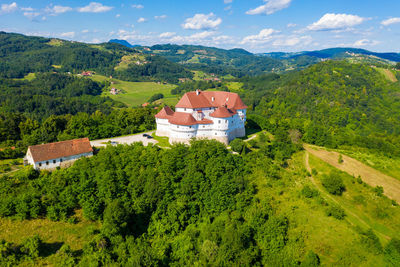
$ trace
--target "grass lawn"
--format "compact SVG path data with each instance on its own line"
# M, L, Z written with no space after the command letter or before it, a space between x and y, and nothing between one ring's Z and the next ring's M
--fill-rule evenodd
M349 156L356 159L369 166L381 172L399 180L400 180L400 158L392 157L388 157L382 154L378 154L367 150L362 148L357 148L351 147L353 148L346 148L335 150L338 152Z
M26 77L23 78L16 78L13 80L24 80L31 81L36 78L36 74L34 73L30 73L24 76Z
M382 68L378 68L377 66L376 70L385 76L386 79L392 82L396 82L398 81L393 71L388 69Z
M128 106L138 106L148 101L151 96L157 93L162 93L164 96L163 103L167 103L173 105L178 102L178 98L170 93L171 89L175 88L175 85L167 84L159 84L152 82L129 82L123 81L116 79L110 79L104 76L100 75L94 75L90 78L98 82L109 81L115 82L107 89L111 89L113 87L117 89L123 90L124 93L121 93L117 95L111 95L108 91L103 93L104 96L109 96L116 100L124 103Z
M0 160L0 174L4 174L6 173L15 171L21 169L23 166L23 159L21 158L19 159L14 159Z
M170 147L171 147L171 144L169 142L169 138L167 137L157 136L154 131L154 133L152 135L154 139L158 141L157 145L163 148Z

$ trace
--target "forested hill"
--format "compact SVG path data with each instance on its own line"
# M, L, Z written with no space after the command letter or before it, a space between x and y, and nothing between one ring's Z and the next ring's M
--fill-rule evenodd
M271 58L257 56L243 49L234 49L228 50L211 47L192 45L180 45L167 44L163 45L155 45L151 47L137 47L137 49L147 53L155 53L164 57L174 62L182 64L190 69L199 70L209 73L214 73L220 75L225 75L230 74L236 77L240 77L246 75L258 75L266 72L284 70L285 68L284 64L279 60Z
M335 147L341 145L353 145L366 147L397 154L400 141L400 82L391 82L375 68L366 65L349 63L345 61L326 61L312 66L302 71L279 76L275 74L253 78L241 79L244 83L244 101L252 104L253 109L266 128L272 129L282 124L288 129L298 129L303 136L304 141L320 145Z
M1 77L12 78L22 78L28 73L53 71L58 72L66 72L77 73L89 70L94 71L108 76L111 75L125 80L136 81L146 81L151 80L158 81L177 82L179 77L192 78L192 73L180 65L169 61L156 55L145 55L134 49L126 47L120 44L113 43L95 44L88 44L48 38L26 36L19 34L0 32L0 73Z

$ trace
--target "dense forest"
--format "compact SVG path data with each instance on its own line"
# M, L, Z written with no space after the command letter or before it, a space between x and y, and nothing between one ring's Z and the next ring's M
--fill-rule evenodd
M15 34L0 32L0 77L9 78L21 78L30 73L53 71L63 73L67 72L76 73L89 70L97 72L107 76L114 75L123 79L131 81L146 81L150 80L163 81L177 83L179 78L192 78L192 73L186 70L180 65L154 55L147 55L148 64L138 66L133 62L129 64L129 68L121 70L114 69L122 61L122 57L139 51L114 43L107 43L95 45L38 37L30 37L19 34Z
M287 129L298 130L305 142L330 147L336 147L344 145L367 147L381 152L386 152L390 155L399 155L400 135L400 125L396 122L400 121L400 109L399 102L400 87L398 83L394 83L389 81L375 69L367 65L359 64L352 64L345 61L327 61L310 67L302 71L289 73L284 75L270 74L253 78L245 77L240 80L243 84L243 97L246 103L251 104L253 119L264 128L273 132L278 125L284 125Z

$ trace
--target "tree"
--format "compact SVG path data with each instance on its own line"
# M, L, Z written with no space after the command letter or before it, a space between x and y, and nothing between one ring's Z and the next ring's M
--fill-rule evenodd
M233 151L240 153L242 152L245 146L245 142L242 139L236 138L234 140L230 142L230 145Z
M324 175L321 182L322 182L322 185L326 188L328 192L334 195L342 195L342 194L345 190L345 186L344 184L341 176L340 173L336 172L337 171L333 171L328 175Z

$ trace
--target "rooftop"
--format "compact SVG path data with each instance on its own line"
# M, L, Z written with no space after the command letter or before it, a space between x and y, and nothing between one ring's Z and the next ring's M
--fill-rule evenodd
M66 157L87 153L93 152L90 142L88 138L84 138L78 139L71 140L52 143L42 144L41 145L29 146L28 150L30 150L32 157L35 162L39 162L44 161Z
M180 100L176 106L178 108L189 108L193 109L196 108L219 107L225 105L229 109L246 109L247 107L242 101L239 95L236 93L220 91L202 91L199 90L191 92L187 92Z

